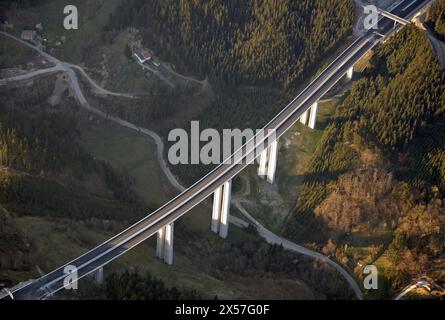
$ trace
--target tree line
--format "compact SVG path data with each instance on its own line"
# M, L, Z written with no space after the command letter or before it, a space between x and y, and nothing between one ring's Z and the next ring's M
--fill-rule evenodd
M443 0L439 0L435 2L434 2L431 7L428 13L427 22L436 32L442 39L443 40L445 40L445 1Z

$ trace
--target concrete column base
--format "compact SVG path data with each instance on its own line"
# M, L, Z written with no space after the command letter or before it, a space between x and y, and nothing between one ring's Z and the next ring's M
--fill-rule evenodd
M278 140L276 140L270 145L269 150L269 159L268 164L267 181L271 184L275 183L275 178L277 161L278 145Z
M228 235L228 221L230 209L231 194L232 180L225 183L214 192L214 198L212 218L211 230L222 238L225 239Z
M304 125L306 125L308 120L308 111L307 111L304 113L303 114L300 119L300 122Z
M157 257L163 260L169 265L173 265L173 239L174 223L171 223L158 231L157 236L157 244L156 253Z
M311 129L315 129L316 124L316 120L318 109L318 101L315 103L314 103L310 109L310 113L309 126Z
M353 76L354 68L355 67L352 67L348 69L347 74L347 79L351 80Z
M259 177L266 178L269 183L273 184L275 180L276 168L277 162L278 144L278 140L274 140L269 147L260 154L260 161L258 172Z
M95 279L95 282L99 285L103 285L104 281L104 272L103 267L102 267L97 270L96 270L94 275Z

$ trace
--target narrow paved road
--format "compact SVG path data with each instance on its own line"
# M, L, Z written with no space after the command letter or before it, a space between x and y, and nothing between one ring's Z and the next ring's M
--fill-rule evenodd
M181 74L177 72L171 67L169 65L163 64L163 67L176 76L184 80L192 82L205 86L208 81L208 79L207 78L203 80L198 80L194 78L187 76Z
M136 94L120 93L112 92L108 90L105 89L99 85L87 74L83 68L77 65L72 64L68 63L63 63L63 65L69 68L73 68L78 70L90 83L99 94L111 96L115 96L129 98L136 98L139 96Z
M413 290L417 289L417 285L416 284L411 286L410 286L394 298L394 300L400 300L406 295Z
M118 93L110 91L101 87L96 81L89 76L83 68L77 65L63 62L51 55L42 50L38 47L31 44L11 34L1 31L0 30L0 34L11 39L17 41L30 48L36 51L50 61L55 65L54 67L32 71L24 74L9 78L0 79L0 84L9 82L26 80L32 78L50 73L62 71L65 72L69 69L73 68L79 71L90 83L99 94L112 96L116 96L130 98L136 98L139 96L136 94L122 93Z
M174 88L177 86L169 80L161 71L147 65L143 64L138 61L135 61L145 70L147 70L151 72L156 75L156 76L167 84L172 88Z
M54 56L50 55L39 48L15 36L0 30L0 34L13 40L17 41L30 48L36 51L54 64L55 67L41 70L40 73L55 72L55 68L60 71L64 72L68 75L70 87L73 94L81 106L87 110L99 116L109 120L129 129L139 132L152 138L156 144L157 150L157 159L161 169L163 171L171 185L182 192L185 189L178 181L169 169L163 157L164 145L161 138L154 132L148 129L137 126L127 121L107 114L89 104L82 91L76 74L72 68L75 68L80 71L83 75L87 75L86 73L81 67L71 64L62 62ZM132 94L126 94L114 93L102 88L89 77L87 76L87 78L92 85L103 93L134 98L136 96ZM14 78L19 78L15 81L23 80L36 75L37 71L33 74L21 75L13 78L3 79L5 81L13 81Z
M50 68L41 69L28 72L17 75L12 77L1 79L0 80L0 85L5 85L11 82L16 82L20 81L29 80L33 78L47 75L53 73L65 71L61 65L57 65Z
M335 262L322 254L299 245L293 242L283 238L275 234L269 230L261 224L251 215L247 211L242 205L239 200L232 200L232 203L255 227L260 236L264 239L270 244L282 245L284 249L304 255L308 256L328 264L335 268L342 276L347 282L351 288L354 292L358 299L362 300L362 292L360 288L355 280L345 269Z
M105 94L109 94L109 91L101 88L91 79L81 67L62 62L38 48L14 36L4 32L0 32L0 34L17 41L37 51L55 64L55 67L47 69L41 70L42 74L46 70L55 69L50 72L63 71L68 75L71 89L76 98L81 106L87 110L124 127L141 133L150 137L155 141L157 148L157 159L161 169L167 178L171 185L181 192L185 190L174 175L173 175L163 157L164 149L164 145L162 139L154 132L148 129L137 126L127 121L107 114L89 104L82 91L76 73L72 70L74 68L80 71L89 81L94 87ZM251 216L238 201L234 200L232 202L240 211L244 215L252 222L257 229L260 236L262 237L269 243L282 245L285 249L323 261L333 266L346 280L356 295L358 299L362 299L362 292L352 276L339 265L325 256L315 251L310 250L304 247L290 241L282 238L268 230ZM241 219L231 216L230 222L239 227L247 227L249 224ZM13 78L19 78L14 81L26 80L26 75L5 79L11 82ZM120 94L112 93L112 95L126 96L132 99L134 96L130 94Z

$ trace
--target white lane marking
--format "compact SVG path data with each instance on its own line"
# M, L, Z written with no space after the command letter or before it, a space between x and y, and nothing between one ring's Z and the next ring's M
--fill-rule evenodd
M417 0L413 0L412 2L402 9L402 11L405 11L413 5L413 4L417 2Z

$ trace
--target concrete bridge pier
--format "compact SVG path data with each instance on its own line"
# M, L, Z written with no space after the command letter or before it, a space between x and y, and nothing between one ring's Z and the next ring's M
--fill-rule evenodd
M269 147L260 154L260 162L258 171L258 175L263 178L266 178L269 183L272 184L275 182L275 178L277 162L278 144L278 140L274 140Z
M174 223L170 223L172 224L167 225L158 231L157 236L157 241L156 256L161 259L162 259L169 265L173 265L173 239Z
M276 140L270 145L269 149L269 153L267 177L267 181L271 184L275 183L275 178L277 162L278 150L278 140Z
M221 186L214 192L214 197L212 218L211 229L213 233L219 234L220 237L224 239L228 237L229 216L231 196L232 180L226 182Z
M347 72L347 79L350 80L352 79L354 70L354 67L353 66L349 68Z
M311 129L315 129L316 123L316 118L318 110L318 106L319 102L317 101L311 106L310 110L309 125L308 125Z
M96 270L94 275L95 281L98 285L103 285L104 281L104 271L102 266L101 268L100 268Z
M305 112L304 112L302 116L300 118L300 122L304 125L306 125L308 120L308 111L307 111Z

